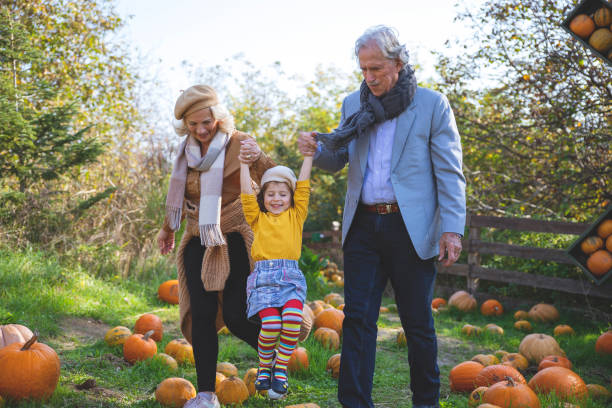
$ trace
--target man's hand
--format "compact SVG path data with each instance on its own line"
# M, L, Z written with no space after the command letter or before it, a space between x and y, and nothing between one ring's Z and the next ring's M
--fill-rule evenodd
M439 256L438 261L442 261L442 265L448 267L455 263L459 257L461 253L462 248L461 239L459 234L451 232L444 232L439 242L440 255Z
M316 132L299 132L298 141L298 148L300 152L303 156L313 156L317 149L317 143L315 138Z

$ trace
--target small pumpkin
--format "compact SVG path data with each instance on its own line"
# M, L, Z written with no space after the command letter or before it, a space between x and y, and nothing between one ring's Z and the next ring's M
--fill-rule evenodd
M179 293L178 280L174 279L175 280L169 280L162 283L158 288L158 298L161 300L171 304L179 304Z
M309 364L308 354L307 350L303 347L298 347L294 349L294 350L289 360L287 367L290 372L304 371L308 370Z
M518 330L524 332L530 332L533 330L532 326L530 322L526 320L519 320L514 323L513 327Z
M132 364L138 361L142 361L152 357L157 353L157 344L151 337L155 332L151 330L144 334L135 333L126 339L123 345L123 351L124 359Z
M388 308L383 306L381 306L379 310L379 313L382 314L388 313L390 312Z
M225 405L242 404L249 396L249 391L243 380L235 376L231 376L220 383L216 394L220 403Z
M565 352L560 347L556 340L551 336L540 333L533 333L535 334L530 334L524 337L519 345L519 353L526 357L531 362L538 364L544 358L552 355L565 356Z
M221 373L227 377L236 376L238 376L238 371L237 367L233 364L228 362L218 362L216 368L216 372L217 372Z
M130 329L126 327L122 326L117 326L110 329L106 332L104 340L108 346L112 346L119 345L123 345L125 341L128 337L132 335L132 333Z
M543 358L540 362L538 366L538 371L550 367L557 366L564 367L570 369L572 368L572 364L570 360L565 357L561 356L551 355L553 356L548 356Z
M157 353L153 358L161 361L172 371L177 371L178 369L178 364L176 360L171 356L165 353Z
M329 328L334 330L337 332L338 336L342 336L342 326L344 318L344 312L340 310L333 308L322 310L318 315L316 315L314 323L316 329L323 327Z
M461 330L462 334L469 336L478 336L482 333L482 329L478 326L473 325L469 324L465 324L462 328Z
M473 361L467 361L460 363L451 369L449 376L450 390L456 392L471 392L477 387L475 384L475 380L477 376L485 367L480 363Z
M314 316L316 317L319 313L326 309L325 308L324 306L326 303L321 300L315 300L309 303L308 304L308 305L312 311Z
M480 386L482 387L478 387L471 392L468 399L468 405L472 407L474 407L482 403L482 400L484 392L488 389L488 387Z
M522 320L526 320L529 318L529 314L525 311L523 310L519 310L515 312L513 316L515 321Z
M477 408L502 408L497 405L486 403L485 403L478 405Z
M505 356L509 354L510 353L504 350L496 350L494 353L495 356L501 361L503 358Z
M439 309L437 308L441 306L447 304L447 301L443 298L436 298L432 300L431 304L431 308L434 309Z
M27 327L19 324L7 324L5 325L0 325L0 348L4 347L16 342L25 343L32 338L33 334L31 330Z
M612 31L608 28L599 28L593 32L588 41L589 45L599 52L604 53L612 47Z
M333 306L336 307L341 304L344 303L344 299L340 294L331 292L324 297L324 302Z
M339 374L341 357L341 354L334 354L329 358L327 363L326 366L326 371L331 373L332 378L338 378Z
M396 339L396 342L398 346L402 346L403 347L407 346L407 339L405 333L403 329L400 329L398 332Z
M499 359L494 355L490 354L478 354L473 357L472 357L471 361L475 361L481 363L484 367L500 363Z
M219 372L216 372L215 381L215 393L218 389L219 384L227 378L225 375ZM247 386L248 388L248 383ZM246 384L246 381L245 382Z
M322 344L324 348L331 350L337 350L340 346L340 339L337 332L334 330L326 327L322 327L315 330L314 334L314 338Z
M38 336L35 332L27 342L18 342L12 343L0 349L0 395L7 398L18 400L26 399L45 400L53 394L58 384L60 373L60 360L56 352L50 347L45 344L37 342Z
M558 397L563 400L572 399L581 399L588 395L588 391L586 385L580 376L569 369L564 367L548 367L536 373L528 383L530 388L537 392L547 394L555 392Z
M610 235L606 240L605 246L607 251L612 252L612 235ZM609 54L608 59L612 59L612 49Z
M593 32L595 28L595 24L593 20L589 16L585 14L580 14L573 18L569 25L569 29L574 33L580 37L584 39L588 38Z
M512 378L517 383L526 384L526 380L517 369L509 365L497 364L498 365L493 365L483 368L475 378L475 386L490 386L498 382L502 381L508 377Z
M472 295L465 291L461 290L456 292L449 298L448 303L449 307L454 307L464 312L468 312L476 308L477 304L476 299Z
M596 26L600 27L604 27L609 26L612 24L612 11L607 7L601 7L595 12L593 16L593 20Z
M494 299L489 299L484 302L481 306L481 313L486 316L498 316L502 314L503 314L503 307L500 302Z
M181 364L186 363L195 364L193 349L192 345L188 341L184 339L174 339L167 344L164 350L164 352L176 359L177 362Z
M595 400L608 400L612 398L612 393L608 389L601 385L597 384L587 384L586 386L590 397Z
M605 239L611 235L612 235L612 219L605 219L597 228L597 234L603 239Z
M581 251L588 255L596 251L601 248L602 248L603 244L603 240L600 237L596 236L590 236L585 239L585 241L584 239L580 245Z
M163 327L161 319L157 315L149 313L147 313L140 316L135 323L134 332L140 334L144 334L151 330L154 332L151 338L158 342L162 340L163 334Z
M519 407L530 408L539 408L541 407L539 399L532 389L527 386L526 384L517 382L512 377L508 377L503 380L492 385L485 391L482 398L484 402L497 405L503 408Z
M569 335L574 335L575 333L572 327L568 325L558 325L554 328L553 333L555 337Z
M597 250L589 256L586 263L587 267L592 274L598 277L605 275L612 267L612 254L606 250Z
M601 334L596 341L595 348L596 352L602 354L612 355L612 330L608 330L608 331Z
M243 381L247 387L250 396L254 396L257 391L255 387L255 382L257 378L258 370L257 368L251 368L246 371L246 372L243 378ZM226 377L222 375L224 374L216 373L219 374L225 378ZM217 386L215 386L215 389L217 389Z
M161 404L168 407L180 408L184 406L187 401L195 397L197 393L191 382L183 378L175 377L164 379L158 386L155 391L155 399Z
M285 406L285 408L320 408L320 406L314 403L304 403L300 404L297 404L293 405Z
M503 328L495 324L491 323L488 323L490 324L485 325L484 330L489 333L495 335L502 335L505 333L504 332Z
M531 320L537 322L556 322L559 318L559 313L555 306L549 304L542 303L534 305L529 311L528 314Z
M502 364L511 366L518 370L522 371L527 369L529 365L528 361L522 354L518 353L510 353L502 358Z

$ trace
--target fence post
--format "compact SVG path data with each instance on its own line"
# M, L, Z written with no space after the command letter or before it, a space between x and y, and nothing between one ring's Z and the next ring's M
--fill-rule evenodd
M468 236L468 263L467 284L467 288L469 293L473 294L477 291L479 282L479 278L474 278L473 273L476 267L480 266L480 255L474 244L475 241L480 239L480 227L471 227L471 213L469 213L467 221L469 229Z

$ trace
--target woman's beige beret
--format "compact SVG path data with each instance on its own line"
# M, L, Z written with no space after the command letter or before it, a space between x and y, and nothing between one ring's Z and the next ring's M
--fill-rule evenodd
M177 120L181 120L186 116L196 111L210 107L218 104L218 100L216 92L212 87L205 85L195 85L182 92L176 102L174 110L175 117Z

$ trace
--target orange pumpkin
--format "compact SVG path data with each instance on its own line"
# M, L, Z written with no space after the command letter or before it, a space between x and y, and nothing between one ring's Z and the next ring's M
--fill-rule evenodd
M476 388L475 381L477 376L485 367L480 363L472 361L465 361L452 368L449 374L449 379L451 391L460 392L470 392Z
M591 236L584 239L580 245L581 250L587 255L592 253L599 249L603 247L603 241L600 237L596 236Z
M489 299L484 302L481 306L481 313L486 316L498 316L502 314L503 314L503 307L500 302L494 299Z
M509 377L513 379L517 383L526 384L525 379L516 368L508 365L499 364L486 367L478 373L475 379L475 386L490 386Z
M558 366L563 367L570 369L572 368L572 364L570 360L565 357L561 356L552 355L546 357L541 360L538 366L538 371L550 367Z
M612 267L612 254L606 250L599 250L591 254L587 260L586 264L588 269L594 275L598 277L605 275Z
M216 373L217 372L221 373L227 377L236 376L238 376L238 371L237 367L233 364L228 362L219 362L221 363L217 363L216 369Z
M580 37L584 39L588 38L593 32L595 28L595 24L593 20L589 16L585 14L580 14L573 18L569 25L569 29L574 33Z
M300 404L297 404L293 405L285 406L285 408L320 408L320 406L314 403L304 403Z
M462 327L461 333L465 335L470 336L477 336L481 334L483 329L478 326L473 325L469 324L467 324Z
M468 405L472 407L474 407L482 403L482 399L484 392L489 388L487 387L478 387L472 391L468 399Z
M153 358L160 361L164 364L172 371L177 371L178 369L178 364L176 360L171 356L165 353L157 353Z
M338 378L339 374L341 355L342 354L334 354L329 358L327 363L326 366L326 371L330 372L332 378Z
M194 386L187 380L183 378L173 377L164 380L158 385L155 391L155 397L158 402L163 405L169 407L179 408L183 407L186 402L196 396L196 391Z
M218 387L222 381L224 381L227 377L223 374L219 372L216 372L215 381L215 393L218 389ZM245 385L246 383L248 388L248 385L245 379ZM253 390L254 388L254 383L253 385ZM256 369L255 369L256 371L258 370Z
M518 370L525 370L528 368L529 364L528 360L520 353L509 353L502 358L502 364L511 366Z
M322 327L314 331L314 336L315 340L319 341L323 346L325 348L332 350L337 350L340 345L340 339L337 332L334 330L326 327Z
M508 377L503 380L492 385L486 390L483 396L483 402L497 405L503 408L519 407L532 408L540 408L541 405L537 396L532 389L523 383L517 383L512 377Z
M612 12L609 8L605 7L601 7L595 12L593 16L593 20L596 26L600 27L604 27L609 26L612 24Z
M50 347L42 343L37 342L38 337L36 333L26 342L15 342L0 349L0 395L16 400L29 399L43 400L49 398L56 389L60 374L60 361L56 352Z
M220 403L224 405L241 405L249 396L249 391L243 380L237 377L233 376L221 382L216 393Z
M606 219L598 226L597 230L597 234L603 239L605 239L611 235L612 235L612 219Z
M124 359L132 364L138 361L142 361L152 357L157 353L157 343L150 337L155 333L151 330L144 334L135 333L126 339L123 345L123 351Z
M553 322L559 320L559 312L554 306L549 304L542 303L534 305L529 311L528 314L531 320L538 322Z
M8 324L6 325L0 325L0 348L4 347L16 342L25 343L32 338L33 334L31 330L27 327L19 324Z
M565 352L560 347L556 340L551 336L540 333L533 333L535 334L530 334L524 337L519 345L519 353L526 357L531 362L539 364L542 359L548 356L553 355L565 356Z
M597 28L589 38L588 42L591 47L600 52L603 53L612 47L612 31L608 28Z
M169 342L165 347L164 352L176 359L177 362L182 364L187 363L195 364L195 363L192 345L185 339L176 339Z
M309 364L308 354L307 350L303 347L298 347L294 349L294 350L289 360L287 367L290 372L304 371L308 370Z
M597 384L587 384L586 386L590 397L595 400L608 400L612 398L612 394L608 389L601 385Z
M553 333L555 337L566 335L574 335L575 333L572 327L568 325L559 325L554 328Z
M127 327L121 326L117 326L111 329L106 332L104 340L109 346L122 345L128 337L132 335L132 332Z
M341 304L344 303L344 299L340 294L331 292L324 297L324 302L335 307L336 307Z
M316 315L314 323L316 329L323 327L329 328L335 330L339 336L343 335L342 334L342 326L344 318L344 312L340 310L333 308L322 310L318 315Z
M405 333L403 329L400 329L398 332L396 339L396 342L398 346L407 346L407 339Z
M518 321L519 320L526 320L529 318L529 314L525 311L523 310L519 310L515 312L513 316L514 316L514 320Z
M476 308L477 304L476 299L472 295L465 291L461 290L454 293L449 299L448 303L449 307L454 307L464 312L470 311Z
M561 399L566 400L571 398L576 399L581 399L587 395L588 391L584 382L581 377L569 369L564 367L548 367L536 373L528 383L529 387L537 392L547 394L554 392Z
M489 333L495 335L502 335L505 333L504 332L503 328L495 324L491 323L488 323L490 324L485 325L484 330Z
M606 239L606 243L605 245L606 249L610 252L612 252L612 235L611 235ZM612 55L612 50L611 53Z
M448 304L444 298L434 298L431 303L431 307L432 309L436 309L440 306Z
M158 298L168 303L173 304L179 304L179 293L178 280L174 280L169 280L162 283L158 288Z
M243 376L243 381L247 387L250 396L254 396L257 391L255 387L255 382L257 378L258 370L257 368L251 368L246 371L244 378ZM218 375L223 376L223 381L226 377L222 375L224 374L217 373ZM216 384L215 389L217 389L217 385Z
M314 316L316 317L319 313L326 309L325 308L324 306L325 304L326 303L321 300L317 300L310 302L308 305L312 311Z
M532 326L530 322L526 320L519 320L514 323L514 328L520 331L527 332L531 332L532 330Z
M140 316L137 320L135 324L134 333L144 334L151 330L154 332L151 338L158 342L162 340L163 334L163 327L161 319L157 315L148 313Z
M471 361L475 361L478 362L484 366L488 366L496 364L499 364L499 360L495 355L489 354L478 354L473 357L472 357Z
M612 355L612 330L608 330L599 336L596 342L595 347L596 352L602 354Z

